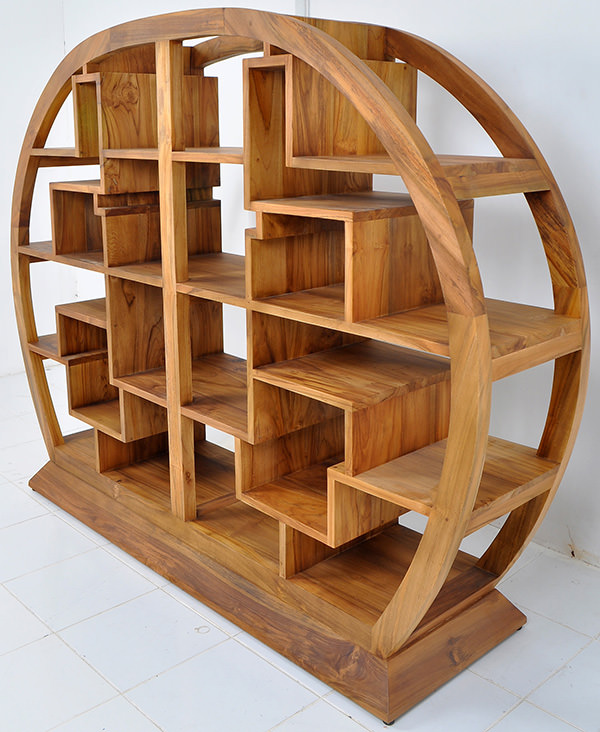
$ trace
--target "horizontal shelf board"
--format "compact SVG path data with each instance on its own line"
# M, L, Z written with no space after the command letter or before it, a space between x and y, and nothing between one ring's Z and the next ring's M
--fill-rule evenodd
M39 336L36 342L29 343L29 350L45 358L51 359L60 363L66 364L65 358L58 355L58 337L56 333L42 336Z
M543 190L548 190L548 182L534 159L482 156L438 155L437 157L457 198L462 199ZM392 175L399 175L396 166L387 154L330 156L294 156L291 161L292 167L321 170L357 172Z
M93 325L103 329L107 329L106 302L105 298L98 298L92 300L75 302L62 304L56 306L56 312L67 317Z
M247 366L245 360L223 353L214 353L193 361L192 366L192 388L194 397L192 403L181 407L182 414L203 423L244 439L248 440L247 389Z
M344 313L344 285L340 283L312 289L278 295L255 301L258 305L257 310L290 317L290 312L306 316L299 319L320 324L320 318L327 319L327 324L336 327L343 325ZM311 316L315 316L316 320L311 320Z
M238 147L203 147L201 148L187 148L183 150L173 150L172 155L173 161L184 162L215 163L224 163L243 164L243 149ZM139 160L158 160L159 153L157 148L131 148L127 149L104 149L103 158Z
M68 166L77 165L91 165L100 163L98 156L81 156L76 148L57 148L32 148L31 155L40 159L39 163L40 167Z
M200 148L187 148L183 151L173 151L172 158L175 161L209 163L243 164L243 148L239 147L204 147Z
M537 455L535 449L498 438L490 436L478 494L475 503L468 533L477 529L550 488L558 469L558 464ZM428 516L434 504L446 449L446 439L402 456L370 470L352 477L344 474L343 463L330 469L338 480L374 496Z
M52 182L49 184L50 190L66 191L80 193L102 193L101 182L100 180L95 179L93 180L71 181Z
M73 365L107 357L107 349L99 349L63 356L58 355L58 338L57 334L50 334L39 337L37 342L29 343L29 350L43 357L51 359L65 365Z
M160 261L151 261L147 262L106 267L105 272L109 275L157 287L162 287L162 265Z
M219 252L215 253L190 256L188 264L188 280L177 284L177 290L183 293L245 307L246 303L245 294L245 258L240 255Z
M558 315L546 308L486 298L485 302L489 318L492 358L511 357L521 351L547 343L546 361L563 354L553 349L565 347L560 342L564 336L572 335L577 339L581 326L580 319ZM392 338L400 344L424 349L442 355L449 355L447 319L445 305L432 305L367 321L361 321L357 332L374 327L381 333L381 338L387 340ZM504 368L510 373L510 359L506 358Z
M354 616L370 627L376 623L402 581L414 556L421 538L421 534L403 526L394 526L373 538L319 563L293 577L288 581L322 598L337 609ZM490 574L475 567L475 558L463 552L459 552L450 571L445 588L467 576L472 580L464 584L462 598L455 592L454 603L467 599L476 591L480 591L494 579ZM442 592L428 613L427 623L434 617L438 617L446 611L446 606L437 604L445 591L442 587Z
M147 400L166 408L166 376L164 368L158 368L124 376L114 377L111 382L116 386Z
M299 470L241 494L241 500L252 506L321 542L327 542L327 491L326 484L327 468L332 462L331 460Z
M192 385L194 398L191 404L182 406L181 411L185 416L246 440L248 439L247 413L247 376L246 361L224 353L214 353L193 361L192 366ZM112 379L115 385L166 408L166 372L161 368Z
M260 212L264 212L293 215L342 221L358 221L397 217L416 214L416 210L409 196L405 194L383 192L367 191L368 192L331 195L319 195L277 199L259 200L251 202L251 209Z
M429 356L375 341L366 341L360 343L311 354L295 359L263 366L254 370L253 375L260 380L344 409L361 409L378 403L407 391L412 391L449 378L450 374L449 362L441 358Z
M70 409L70 414L77 418L107 434L117 439L121 439L121 431L119 399L92 404Z
M123 148L121 149L104 149L102 152L102 157L106 159L121 159L154 160L158 160L158 148Z
M28 245L23 245L18 247L18 252L34 259L46 261L52 261L80 268L103 273L105 271L102 252L98 250L79 252L67 254L54 254L51 240L43 242L34 242Z

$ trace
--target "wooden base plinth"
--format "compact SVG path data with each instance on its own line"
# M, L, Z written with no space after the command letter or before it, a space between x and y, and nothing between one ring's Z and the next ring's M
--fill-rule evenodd
M29 482L32 488L263 642L388 723L392 721L526 623L526 617L495 590L480 583L470 598L456 604L452 613L447 610L421 624L407 645L387 660L376 656L365 647L364 614L353 619L322 589L318 598L309 593L306 578L286 580L252 556L252 549L235 564L232 549L233 536L216 535L213 523L209 529L200 522L180 522L158 505L131 493L123 485L93 471L86 460L75 461L75 454L68 445L57 450L57 462L49 462ZM242 511L253 512L253 508L239 506ZM404 531L400 526L387 532Z

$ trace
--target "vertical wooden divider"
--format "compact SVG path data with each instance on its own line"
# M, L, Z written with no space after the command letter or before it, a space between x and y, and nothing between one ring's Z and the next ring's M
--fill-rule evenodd
M165 356L171 495L171 509L174 514L184 520L196 519L195 467L194 462L194 421L181 415L181 405L192 401L192 372L189 311L189 301L186 296L177 294L176 282L186 280L188 270L185 163L173 162L172 151L184 149L184 123L182 110L183 86L183 48L181 42L157 41L156 46L156 67L160 203L160 214L165 340Z

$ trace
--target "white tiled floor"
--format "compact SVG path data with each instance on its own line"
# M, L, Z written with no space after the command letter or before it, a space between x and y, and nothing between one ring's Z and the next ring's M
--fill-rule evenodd
M26 481L47 459L22 375L0 379L0 398L4 407L0 421L0 730L10 732L152 732L268 732L354 732L386 729L384 724L139 563L29 489ZM395 722L392 730L417 732L569 732L600 732L600 570L532 544L500 589L528 615L527 626ZM469 538L468 549L477 552L477 543L489 541L493 528ZM60 387L61 374L57 368L50 376Z

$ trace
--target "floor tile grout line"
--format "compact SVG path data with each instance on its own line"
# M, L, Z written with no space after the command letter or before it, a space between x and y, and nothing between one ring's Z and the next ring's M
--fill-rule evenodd
M528 693L524 698L524 700L530 701L530 697L544 685L566 668L572 661L584 651L596 642L593 638L575 653L543 681Z
M328 689L324 694L320 694L308 687L300 680L273 663L273 662L246 644L235 635L232 639L267 663L278 671L302 686L317 697L317 699L321 699L335 689L333 689L327 685ZM320 679L311 673L311 676L322 683ZM300 665L294 664L304 671ZM267 648L271 648L268 645ZM284 655L283 658L287 658Z
M316 705L321 701L325 701L322 696L320 697L298 710L291 715L281 720L275 725L267 730L267 732L276 732L282 725L300 715L308 709ZM327 705L332 708L352 721L359 727L367 732L369 732L369 728L364 726L364 725L350 715L343 711L334 707L330 704Z
M553 712L526 698L523 702L528 704L543 712L548 715L557 720L565 724L578 732L586 732L586 730L559 716Z
M203 649L199 652L195 653L188 657L179 661L168 667L161 670L160 672L156 673L126 689L121 692L123 696L133 703L133 702L127 695L154 679L156 679L204 654L209 651L219 647L231 640L234 640L230 637L226 637L220 641Z

